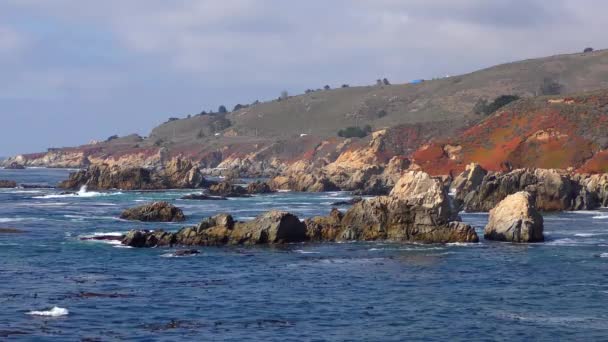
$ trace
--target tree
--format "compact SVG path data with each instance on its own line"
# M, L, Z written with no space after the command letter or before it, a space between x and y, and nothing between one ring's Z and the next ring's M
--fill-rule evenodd
M349 85L348 84L344 84L340 87L345 88L349 88Z
M475 114L479 115L486 114L486 110L488 106L488 100L486 99L479 99L474 106L473 111Z
M591 47L588 47L584 49L584 53L589 53L594 51L595 50Z
M376 82L376 86L382 86L383 84L383 83L381 79L377 79Z
M544 78L539 91L541 95L558 95L561 93L563 86L559 83L553 79L546 77L548 78Z
M117 135L113 135L109 137L105 140L108 142L119 138L119 136Z
M284 91L281 91L280 98L282 100L284 100L288 98L289 96L288 92L286 90L282 90Z
M383 80L383 84L387 86L391 84L390 83L387 78L384 78Z
M347 138L357 137L362 138L366 136L370 133L372 129L371 126L367 125L363 128L354 126L347 127L338 131L338 136L342 137Z
M240 104L238 104L234 106L233 112L245 108L245 106Z
M218 109L218 113L223 114L227 113L227 110L225 106L224 105L220 105Z
M204 110L202 111L201 112L199 115L205 115L208 113Z
M332 88L328 85L325 85L324 88L324 90L329 90Z

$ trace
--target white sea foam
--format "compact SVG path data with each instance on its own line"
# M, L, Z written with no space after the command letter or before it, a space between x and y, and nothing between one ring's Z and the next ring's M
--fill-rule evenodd
M545 244L548 245L556 245L569 246L576 245L577 243L577 241L570 238L565 238L561 239L558 239L551 241L546 242Z
M608 219L608 215L595 215L597 216L593 216L592 219Z
M87 198L96 197L109 196L122 195L122 192L106 193L96 192L92 191L92 192L87 191L87 187L83 185L77 193L63 194L54 194L50 195L38 196L34 197L36 199L42 199L65 198L74 198L72 197Z
M278 190L276 191L278 192L291 192L291 190L280 189Z
M604 235L606 234L598 233L576 233L578 234L574 234L574 236L581 237L590 237Z
M30 315L39 316L56 317L65 316L69 314L69 312L67 309L55 306L52 309L43 311L31 311L26 314Z
M601 253L600 256L602 258L608 258L608 253Z
M320 254L320 252L312 251L298 250L294 250L294 252L302 254Z
M0 218L0 223L17 222L25 220L24 218Z

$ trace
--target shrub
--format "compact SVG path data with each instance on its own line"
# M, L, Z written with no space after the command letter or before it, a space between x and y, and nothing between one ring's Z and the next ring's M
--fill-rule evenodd
M495 112L499 109L503 107L512 102L516 101L520 99L520 97L515 95L502 95L498 97L492 102L490 104L486 99L482 99L478 100L473 109L474 112L479 115L484 114L489 115Z
M383 110L381 110L377 113L377 117L380 118L384 117L388 114L387 113L386 111L382 109Z
M168 122L176 121L180 119L178 118L172 117L168 119Z
M390 85L390 83L388 79L386 78L385 77L382 81L384 85L388 85L386 86Z
M372 129L370 125L367 125L362 128L361 127L353 126L347 127L338 131L338 136L346 138L350 138L357 137L362 138L366 136L370 133Z
M238 104L234 106L233 111L233 112L247 107L249 106L245 105Z
M324 90L329 90L332 88L328 85L325 85L324 88Z
M224 105L220 105L218 109L218 113L223 114L227 113L227 110L225 106Z
M559 83L553 79L549 78L544 78L539 91L541 95L558 95L561 93L563 86Z
M592 52L595 50L591 47L588 47L584 49L584 53L587 53Z
M113 135L109 137L105 140L108 142L119 138L119 136L117 135Z
M349 85L348 84L344 84L340 87L345 88L349 88Z

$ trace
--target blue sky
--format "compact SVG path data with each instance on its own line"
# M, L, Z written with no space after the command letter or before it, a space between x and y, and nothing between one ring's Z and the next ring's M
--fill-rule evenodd
M117 134L139 133L146 136L151 128L172 116L180 117L225 105L275 98L284 88L293 94L328 84L335 86L345 83L355 85L372 84L378 77L387 77L394 83L415 79L462 73L513 60L579 51L588 46L599 48L608 47L604 18L608 4L600 0L493 0L318 0L296 1L272 0L108 0L102 1L62 0L3 0L0 4L0 148L0 155L41 151L47 148L75 145Z

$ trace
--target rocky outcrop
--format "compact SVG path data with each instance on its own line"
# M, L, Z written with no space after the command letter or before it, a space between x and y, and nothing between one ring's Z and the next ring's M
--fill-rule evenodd
M16 170L25 169L25 166L16 162L12 162L10 163L3 168L8 169Z
M472 163L466 167L465 171L456 177L452 182L450 186L450 192L459 193L467 193L478 188L481 184L484 178L488 172L479 165L480 164Z
M17 187L17 183L13 181L4 180L0 180L0 188L15 188Z
M237 185L232 184L229 182L222 182L217 184L211 185L209 188L209 192L211 195L225 197L248 197L249 195L247 191L244 187Z
M485 228L484 233L485 239L491 240L515 242L525 243L532 242L540 242L544 241L543 230L543 218L535 208L533 195L527 192L518 192L508 196L489 212L489 221Z
M268 183L260 181L256 181L248 184L246 190L248 194L265 194L274 192Z
M120 216L121 219L148 222L180 222L185 220L185 217L181 209L178 208L167 202L154 202L154 203L143 205L138 207L125 210Z
M333 183L328 177L320 173L314 174L306 172L301 173L297 173L286 176L278 176L271 180L269 185L274 190L289 190L301 192L314 192L337 191L341 189Z
M338 201L331 204L333 206L348 206L353 205L362 201L363 201L363 198L359 196L357 196L345 201Z
M345 228L339 238L347 240L389 240L428 243L471 242L478 242L478 237L474 230L471 226L461 223L456 212L452 210L449 199L441 181L422 172L411 171L406 173L397 183L389 196L380 197L360 202L347 211L341 223Z
M60 183L59 187L66 189L78 189L85 185L90 190L119 189L128 190L178 189L191 188L199 188L210 184L204 178L198 169L192 162L177 158L171 161L163 168L158 170L154 169L138 168L123 168L115 165L111 166L104 164L95 164L86 169L70 174L69 179Z
M563 171L548 169L519 169L509 172L488 172L479 183L479 175L474 182L466 181L461 187L457 182L455 200L466 211L473 212L478 211L482 212L490 210L509 195L521 191L527 191L534 195L536 209L543 211L586 210L597 209L600 205L600 199L599 195L604 183L599 177L576 176ZM466 171L456 179L466 178Z
M192 245L203 246L236 245L278 244L285 243L302 242L307 240L306 227L297 217L289 213L278 211L269 211L248 222L234 222L233 217L227 214L222 214L206 219L197 226L184 228L175 233L169 233L162 231L130 231L122 240L123 244L134 247L149 247L175 245Z
M337 209L333 208L328 216L321 216L310 218L305 221L306 229L306 233L309 241L315 242L330 241L336 241L343 230L342 221L344 214Z

